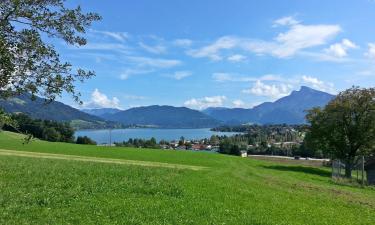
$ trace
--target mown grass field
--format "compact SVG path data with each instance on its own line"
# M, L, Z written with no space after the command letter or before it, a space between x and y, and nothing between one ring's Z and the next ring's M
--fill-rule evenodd
M26 153L36 157L22 156L15 154L0 154L0 224L375 224L375 189L370 187L362 188L335 184L331 181L329 169L287 164L214 154L193 152L99 147L37 141L23 145L22 136L7 132L0 132L0 149L44 153L40 154ZM129 160L146 162L155 166L122 163L118 164L109 161L129 162ZM64 154L61 158L37 157L38 155L51 156L51 154ZM196 170L178 166L197 166ZM80 161L72 158L84 158L90 160ZM171 168L162 165L177 165Z

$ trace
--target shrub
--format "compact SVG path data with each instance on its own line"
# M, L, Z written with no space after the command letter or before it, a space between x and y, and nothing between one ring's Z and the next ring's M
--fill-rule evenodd
M96 145L97 143L88 137L86 136L78 136L76 142L76 144L81 144L92 145Z

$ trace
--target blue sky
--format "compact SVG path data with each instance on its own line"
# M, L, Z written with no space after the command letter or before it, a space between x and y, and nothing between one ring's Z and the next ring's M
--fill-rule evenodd
M272 101L288 94L302 85L332 93L336 93L353 85L358 85L364 87L375 86L375 1L369 0L296 1L204 0L161 0L157 1L147 0L128 1L112 0L68 0L69 5L74 6L80 4L84 10L97 12L103 16L103 20L94 24L87 33L88 45L80 48L69 46L57 41L56 46L63 58L75 66L96 71L97 76L76 87L82 92L83 107L88 108L115 107L125 109L131 107L147 105L164 105L185 106L196 109L201 109L212 106L239 107L251 107L265 101ZM74 105L73 99L64 95L62 101L68 104Z

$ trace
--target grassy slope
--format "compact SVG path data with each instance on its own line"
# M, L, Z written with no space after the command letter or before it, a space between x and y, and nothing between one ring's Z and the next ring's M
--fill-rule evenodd
M95 147L35 141L30 144L22 145L18 134L1 132L0 137L0 148L7 149L113 158L207 166L211 169L201 171L179 170L165 168L145 167L59 160L26 158L11 156L0 156L0 224L14 223L55 224L65 223L78 224L98 223L159 224L332 224L375 224L375 190L371 188L364 189L337 185L330 181L329 170L248 159L214 154L155 150Z

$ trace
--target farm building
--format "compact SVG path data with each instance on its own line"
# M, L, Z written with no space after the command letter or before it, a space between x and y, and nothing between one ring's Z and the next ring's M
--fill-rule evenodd
M375 185L375 158L373 158L369 160L365 163L365 168L367 176L367 180L368 184L373 185Z

